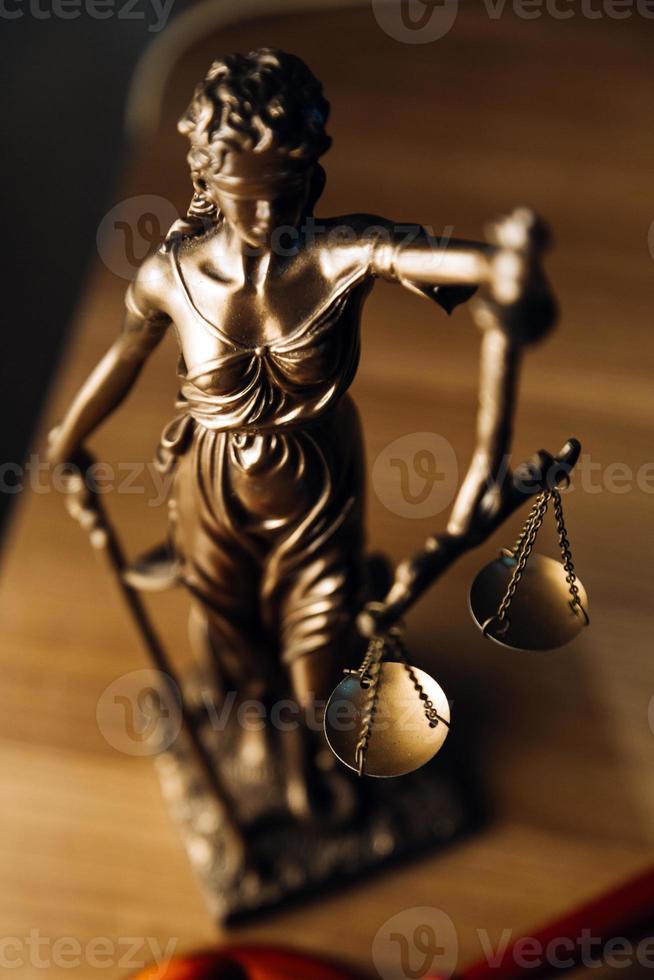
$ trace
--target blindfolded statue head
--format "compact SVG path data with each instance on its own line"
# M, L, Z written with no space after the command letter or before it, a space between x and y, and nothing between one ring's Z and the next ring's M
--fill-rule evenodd
M319 195L325 178L317 159L329 148L330 140L325 131L329 108L320 84L300 58L276 50L261 49L245 56L233 55L212 64L205 78L197 87L190 105L178 124L179 131L189 137L191 148L188 157L195 193L190 214L220 215L247 244L254 247L266 247L276 228L297 226Z

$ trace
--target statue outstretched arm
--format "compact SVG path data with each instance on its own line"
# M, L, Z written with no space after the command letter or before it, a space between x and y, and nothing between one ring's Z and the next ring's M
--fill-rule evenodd
M490 246L486 247L478 268L485 268L484 291L473 307L475 321L482 331L476 444L471 463L452 507L445 534L430 537L423 550L399 566L394 584L382 606L367 608L358 621L362 632L369 635L392 624L458 556L487 539L500 524L537 490L563 479L576 462L581 448L575 440L569 440L557 458L543 452L513 473L509 466L517 385L523 347L549 332L556 320L556 305L540 266L540 257L548 238L545 227L531 212L521 208L492 227ZM430 263L427 254L418 262L411 250L406 262L401 254L395 260L394 269L425 270ZM472 264L471 258L450 262L450 270Z
M492 262L495 250L490 244L453 238L447 235L435 236L422 226L389 225L380 235L374 246L372 264L373 273L385 278L397 281L422 291L425 287L454 286L462 285L475 286L490 282L492 277Z
M513 339L523 344L532 342L547 333L555 319L555 305L540 263L541 255L548 242L547 228L530 211L521 207L491 227L488 242L476 242L453 238L445 233L439 237L420 226L395 224L384 220L367 230L370 253L370 270L373 275L402 284L410 290L435 300L449 313L460 303L472 297L479 288L487 310L501 310L503 326ZM529 247L525 247L525 229L528 225Z
M482 330L480 357L479 401L475 452L450 516L448 531L456 536L467 534L487 516L501 507L501 495L506 491L507 461L511 446L514 411L522 348L547 334L556 321L556 305L541 267L541 256L548 243L547 229L531 211L522 207L489 228L489 242L478 244L452 240L443 242L425 234L412 234L397 242L382 233L373 248L373 271L429 296L428 288L436 286L439 290L433 297L450 310L452 305L443 302L440 292L455 288L454 305L481 286L480 295L473 305L474 318ZM464 286L472 287L466 296Z
M119 406L133 386L147 358L161 340L171 320L157 305L149 294L146 277L141 275L128 289L126 300L127 308L121 333L79 390L61 423L53 429L49 436L48 457L51 462L66 462L71 460L89 435Z

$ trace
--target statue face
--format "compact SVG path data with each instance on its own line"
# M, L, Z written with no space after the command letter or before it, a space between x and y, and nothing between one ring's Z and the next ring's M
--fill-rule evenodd
M257 248L274 246L275 233L288 228L296 228L301 220L307 197L307 187L300 195L296 189L292 192L280 194L278 190L270 194L261 191L253 192L251 196L235 195L223 190L210 192L225 219L243 240L248 245Z
M218 173L208 175L204 181L203 193L214 202L226 220L246 244L257 248L274 246L275 232L297 227L305 211L313 168L289 169L279 157L273 161L268 154L246 152L230 153Z

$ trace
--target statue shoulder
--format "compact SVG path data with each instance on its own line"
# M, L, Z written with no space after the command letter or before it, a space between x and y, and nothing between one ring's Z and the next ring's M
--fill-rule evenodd
M390 220L377 215L365 213L354 213L325 218L311 218L312 224L307 225L307 242L316 255L326 273L335 280L362 279L374 275L373 266L375 251L380 242L389 242L392 238L394 225Z
M134 279L127 290L126 304L131 311L143 318L150 319L167 315L171 291L175 289L174 275L172 265L172 257L168 249L162 246L147 257L140 266Z
M329 240L337 242L342 241L364 245L378 240L380 236L388 238L397 224L390 219L371 213L349 213L327 218L315 218L316 224L324 226L324 234Z

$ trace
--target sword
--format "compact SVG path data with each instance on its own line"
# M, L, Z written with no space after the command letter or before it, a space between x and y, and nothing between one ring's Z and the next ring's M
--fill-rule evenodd
M168 655L139 593L129 582L128 566L121 543L101 501L87 474L96 460L83 448L71 461L66 480L67 487L66 506L69 513L87 533L91 546L105 564L118 586L129 615L139 634L148 655L158 673L164 688L164 698L180 712L182 724L206 780L219 803L227 832L232 839L233 852L237 860L237 867L241 868L247 864L247 851L245 839L238 822L235 807L200 735L193 715L185 704L182 686L179 682Z

